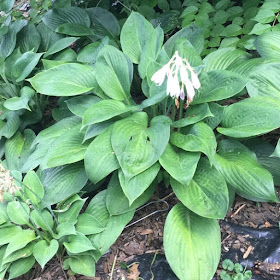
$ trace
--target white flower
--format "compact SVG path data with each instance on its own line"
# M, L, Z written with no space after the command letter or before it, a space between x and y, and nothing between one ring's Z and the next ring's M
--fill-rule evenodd
M166 64L153 75L151 79L154 83L158 86L162 85L167 75L167 84L166 93L172 97L177 99L181 98L183 101L187 95L187 104L189 104L193 99L195 95L195 89L198 90L201 85L198 77L191 66L187 60L180 57L177 50L167 64ZM186 94L184 93L186 89Z
M153 75L151 79L157 86L161 86L163 83L165 79L165 76L168 75L170 69L169 68L169 63L165 65L156 72Z

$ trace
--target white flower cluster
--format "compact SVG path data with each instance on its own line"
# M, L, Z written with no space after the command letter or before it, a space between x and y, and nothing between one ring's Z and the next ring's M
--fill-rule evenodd
M167 75L167 88L166 93L172 97L177 99L181 98L183 101L185 98L185 89L187 94L187 103L189 104L193 99L195 95L195 89L199 89L201 85L197 75L187 60L179 56L178 51L176 51L168 63L166 64L153 75L151 79L154 83L158 86L162 85Z

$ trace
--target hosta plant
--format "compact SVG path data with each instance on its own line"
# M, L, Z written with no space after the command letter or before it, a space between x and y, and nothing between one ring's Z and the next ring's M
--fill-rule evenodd
M155 27L140 14L133 12L125 22L120 32L113 26L100 21L99 33L92 36L99 41L81 49L75 61L51 65L28 80L35 91L43 95L60 97L58 110L67 116L38 134L29 146L32 151L21 164L13 169L27 174L39 166L38 172L42 175L44 194L42 200L47 205L54 205L82 190L89 179L90 184L86 186L86 190L96 190L102 184L108 188L98 194L93 206L95 215L104 215L105 223L96 217L105 228L103 233L87 237L93 247L99 250L99 256L93 253L95 261L108 249L125 225L132 217L135 209L145 203L152 195L156 186L164 179L172 188L180 203L174 206L168 215L164 231L164 244L167 260L179 279L212 279L220 259L220 232L218 220L224 217L235 193L255 201L279 202L273 185L279 182L279 159L273 146L259 136L270 132L280 127L280 104L278 78L271 84L270 79L279 75L279 46L274 42L280 39L277 32L264 33L255 42L258 54L250 55L244 51L232 48L220 49L202 58L201 53L204 47L204 37L201 29L193 25L182 29L165 41L161 26ZM14 149L23 150L22 135L17 134L7 141L5 155L6 163L17 158ZM66 260L64 265L79 273L71 266L71 262ZM269 45L274 45L273 52L269 52ZM91 14L98 11L89 9ZM47 16L57 16L51 12ZM114 19L112 14L105 15Z

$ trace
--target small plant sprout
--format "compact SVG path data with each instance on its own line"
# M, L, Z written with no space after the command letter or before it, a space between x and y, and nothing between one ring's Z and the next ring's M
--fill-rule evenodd
M182 58L176 50L170 61L166 64L153 75L151 79L154 83L158 86L162 85L167 75L167 87L166 91L167 95L169 95L173 98L184 100L185 98L185 91L187 95L187 105L192 102L195 95L195 89L198 90L201 85L198 77L194 70L186 59Z

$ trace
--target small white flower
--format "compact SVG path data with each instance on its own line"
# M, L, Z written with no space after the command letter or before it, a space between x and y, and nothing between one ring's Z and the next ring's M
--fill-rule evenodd
M166 93L172 97L177 99L181 98L183 101L187 95L187 104L189 104L193 99L195 95L195 89L198 90L201 85L198 77L191 66L187 60L180 57L177 50L167 64L166 64L153 75L151 79L154 83L158 86L162 85L167 75L167 84ZM186 94L184 93L186 89Z
M169 63L165 65L156 72L153 75L151 79L157 86L161 86L163 83L165 79L165 76L168 75L170 69L169 67Z

